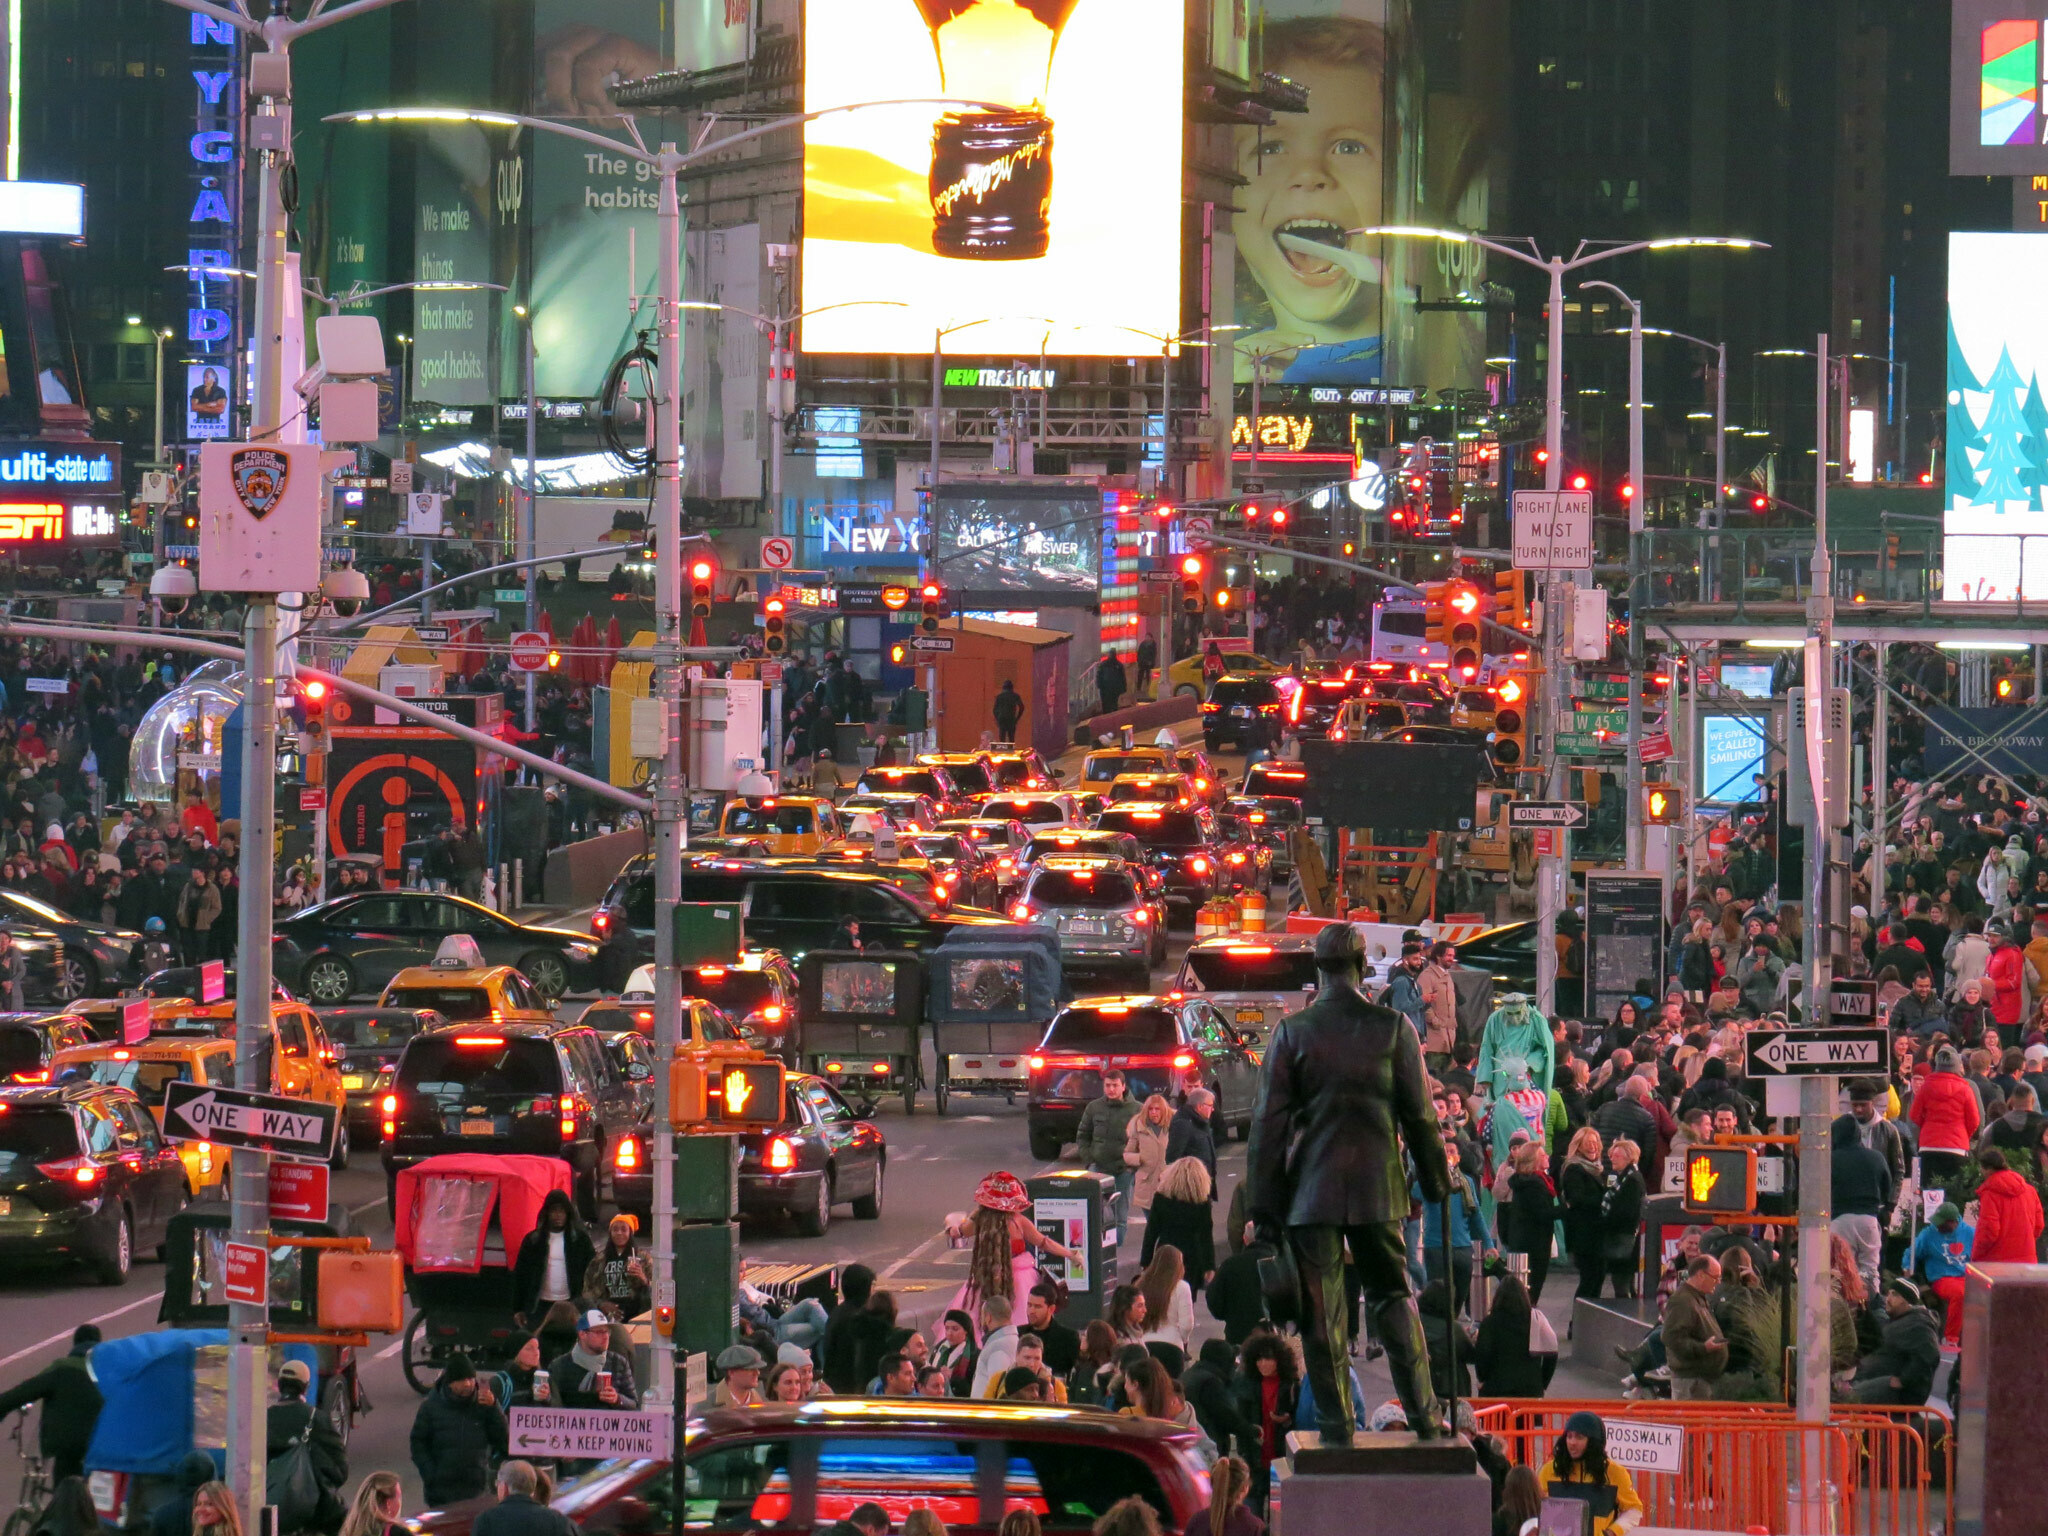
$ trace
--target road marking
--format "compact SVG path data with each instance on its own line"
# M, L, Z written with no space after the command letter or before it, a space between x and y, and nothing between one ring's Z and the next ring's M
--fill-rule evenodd
M389 1358L398 1353L405 1343L405 1337L402 1333L399 1337L376 1353L372 1358L378 1360Z
M0 1368L4 1368L30 1355L59 1343L67 1341L72 1337L73 1329L67 1329L0 1359ZM161 1295L150 1295L124 1306L87 1319L89 1323L98 1324L103 1323L144 1306L160 1302Z
M945 1240L947 1235L943 1227L938 1232L892 1264L878 1278L878 1282L887 1281L907 1266L921 1258L937 1244Z

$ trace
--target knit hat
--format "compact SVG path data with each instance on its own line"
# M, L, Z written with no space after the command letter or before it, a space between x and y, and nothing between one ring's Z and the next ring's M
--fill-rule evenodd
M1902 1295L1911 1304L1917 1306L1922 1303L1922 1294L1917 1284L1901 1275L1888 1280L1886 1290Z
M443 1373L443 1383L451 1383L475 1379L477 1374L472 1362L466 1353L458 1350L451 1355Z
M801 1368L814 1365L811 1353L801 1346L793 1343L785 1342L778 1346L776 1357L776 1364Z

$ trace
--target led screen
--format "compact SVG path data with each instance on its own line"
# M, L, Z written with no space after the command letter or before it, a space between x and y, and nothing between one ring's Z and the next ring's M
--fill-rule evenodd
M1133 355L1180 331L1184 9L1179 0L811 0L805 9L805 110L812 113L863 102L914 102L830 114L805 128L802 344L810 352L930 353L941 329L945 351L961 355Z
M2044 71L2048 71L2048 11L2016 0L1953 0L1951 11L1951 93L1949 158L1951 175L2027 175L2048 171L2048 91L2044 91Z
M1699 723L1700 755L1699 801L1710 803L1739 803L1762 796L1752 776L1765 772L1768 749L1768 719L1761 716L1702 713Z
M1093 604L1101 598L1102 494L1090 487L1030 486L995 484L985 487L968 485L940 489L932 543L932 573L949 589L967 593L1030 592L1067 595Z
M1950 235L1946 394L1943 597L1953 601L2005 601L2048 594L2048 405L2044 403L2042 375L2048 372L2048 294L2038 277L2048 259L2048 234L1959 233Z

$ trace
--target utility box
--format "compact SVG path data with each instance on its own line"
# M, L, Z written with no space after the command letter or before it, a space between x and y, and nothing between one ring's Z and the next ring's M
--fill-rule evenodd
M712 1360L732 1342L738 1319L737 1307L740 1259L738 1223L730 1221L679 1224L674 1230L674 1278L677 1300L674 1339L678 1356L701 1353Z
M674 910L676 963L680 966L735 963L742 951L745 901L737 899L728 902L678 903Z
M1079 1255L1074 1260L1041 1259L1041 1274L1066 1281L1069 1298L1058 1319L1078 1329L1102 1315L1117 1283L1117 1253L1123 1214L1115 1180L1109 1175L1085 1169L1063 1169L1026 1179L1033 1222L1039 1229Z
M738 1212L737 1173L739 1162L739 1139L733 1134L678 1135L675 1139L675 1198L679 1220L695 1222L719 1222L735 1220Z
M688 717L689 781L693 788L732 791L739 776L760 770L765 763L764 686L758 679L697 679L692 682Z

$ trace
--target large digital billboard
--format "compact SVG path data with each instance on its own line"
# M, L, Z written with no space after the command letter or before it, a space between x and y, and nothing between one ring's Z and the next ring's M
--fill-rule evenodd
M933 578L952 591L981 596L1004 593L1068 598L1091 607L1100 600L1103 497L1091 481L942 486L937 498L930 566Z
M1148 336L1180 332L1184 12L1182 0L811 0L805 8L805 111L818 112L865 102L912 102L828 114L805 128L802 346L810 353L930 353L941 330L946 351L959 355L1129 356L1158 350Z
M1950 170L1954 175L2029 175L2048 170L2048 36L2048 10L2013 0L1952 0Z
M2048 293L2039 280L2048 258L2048 234L1956 233L1950 235L1946 401L1943 596L1950 600L2010 601L2017 595L2048 596L2048 412L2040 381L2048 369Z

